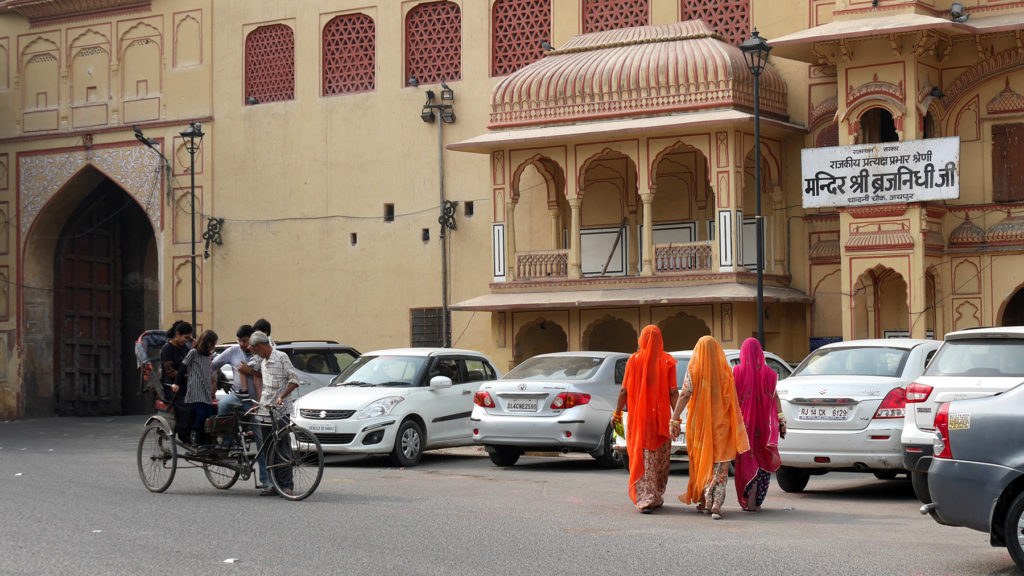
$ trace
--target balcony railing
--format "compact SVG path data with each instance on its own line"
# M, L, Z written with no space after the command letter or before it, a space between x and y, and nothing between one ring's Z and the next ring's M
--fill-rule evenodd
M710 241L702 241L681 244L655 245L655 267L656 273L669 273L711 269L712 257L712 247Z
M541 251L521 252L517 254L516 263L516 278L520 280L527 280L541 278L565 278L568 274L568 250L550 250L548 251Z

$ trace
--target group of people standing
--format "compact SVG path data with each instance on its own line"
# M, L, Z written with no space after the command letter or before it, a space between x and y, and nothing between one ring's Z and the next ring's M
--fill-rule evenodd
M710 336L703 336L695 345L682 385L677 387L676 360L664 351L661 332L657 326L650 325L644 328L639 339L639 350L630 357L612 422L621 421L623 407L628 408L627 447L630 469L629 494L639 512L649 513L662 506L669 473L672 440L680 433L682 411L687 411L685 434L689 461L689 483L686 491L679 499L718 520L722 517L729 466L734 461L737 499L744 511L758 511L767 493L770 476L779 466L778 440L785 435L785 420L776 394L777 374L767 366L759 340L749 338L742 344L739 366L730 367L720 344Z
M175 436L189 449L200 451L210 449L212 440L205 432L205 421L214 414L223 415L259 404L263 415L269 414L265 406L273 404L281 408L281 418L287 419L291 411L291 394L298 386L298 376L287 355L274 348L270 338L271 324L265 319L260 319L252 325L241 325L236 332L237 342L213 358L218 336L211 330L204 331L193 345L193 328L189 323L177 320L167 332L168 341L161 350L162 383L175 415ZM225 396L216 401L217 375L226 364L233 370L232 390ZM273 495L277 492L269 486L264 453L259 453L259 485L261 495ZM258 444L262 441L260 426L252 426Z

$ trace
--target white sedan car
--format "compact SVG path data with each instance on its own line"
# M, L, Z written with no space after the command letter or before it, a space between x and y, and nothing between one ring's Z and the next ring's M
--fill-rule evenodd
M350 365L327 387L312 391L295 402L292 418L296 424L316 434L325 453L352 454L389 454L394 465L413 466L419 462L424 450L474 444L469 418L473 410L474 395L482 383L498 379L502 375L487 357L475 351L439 348L410 348L373 351L363 355Z
M672 442L671 454L674 459L687 460L687 448L685 434L687 413L685 408L680 417L681 423L681 432ZM790 365L774 353L764 352L767 366L777 373L779 381L789 377L793 370ZM692 357L692 350L668 353L678 361L676 366L677 386L681 388L684 381L689 362ZM731 367L736 367L740 362L740 349L724 349L724 354ZM622 457L628 470L628 458L626 450L626 440L617 436L615 449ZM628 413L623 413L624 426L627 426Z
M921 375L940 343L933 340L898 339L879 339L842 342L826 345L809 355L777 390L787 422L787 434L779 446L782 465L776 475L779 486L787 492L800 492L805 488L811 474L820 475L832 470L870 472L880 479L890 479L904 472L901 441L906 401L906 387Z

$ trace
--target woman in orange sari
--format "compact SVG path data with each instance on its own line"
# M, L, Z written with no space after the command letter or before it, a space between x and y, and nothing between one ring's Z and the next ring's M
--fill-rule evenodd
M650 325L644 328L639 339L639 350L629 358L612 423L621 421L622 407L628 403L629 420L626 434L630 473L629 493L637 509L643 513L649 513L662 505L670 467L671 437L669 433L669 416L677 396L675 359L664 352L661 332L656 326Z
M687 492L678 497L685 503L698 503L697 510L711 514L716 521L722 517L729 464L737 455L748 450L748 440L737 398L732 371L718 342L710 336L703 336L695 346L688 370L670 421L669 434L674 436L679 430L680 423L679 416L685 407L687 411L686 437L689 459L689 481Z

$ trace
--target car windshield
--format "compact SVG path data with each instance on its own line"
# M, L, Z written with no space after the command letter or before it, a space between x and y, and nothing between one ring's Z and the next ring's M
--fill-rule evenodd
M910 351L906 349L883 347L843 347L841 348L825 348L817 350L801 363L792 376L821 375L858 375L867 376L898 377L901 373L906 359Z
M594 376L604 359L599 357L569 356L548 356L530 358L517 366L503 377L503 379L528 380L587 380Z
M362 356L353 362L340 374L332 381L331 386L383 386L406 387L415 386L419 375L426 364L428 358L421 356Z
M691 356L686 356L684 357L675 357L677 362L676 369L677 387L682 388L688 368L688 366Z
M947 341L940 349L925 371L925 376L1006 377L1024 377L1024 339L1003 339L980 338Z

